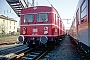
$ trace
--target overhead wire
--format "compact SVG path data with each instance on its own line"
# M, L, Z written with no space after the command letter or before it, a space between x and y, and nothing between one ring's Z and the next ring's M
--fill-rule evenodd
M50 0L47 0L50 5L52 4L48 1Z

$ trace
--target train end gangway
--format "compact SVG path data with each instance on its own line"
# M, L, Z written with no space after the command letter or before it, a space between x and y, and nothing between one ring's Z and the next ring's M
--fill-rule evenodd
M9 4L16 14L20 17L21 10L28 7L28 6L25 1L26 0L6 0L8 4Z

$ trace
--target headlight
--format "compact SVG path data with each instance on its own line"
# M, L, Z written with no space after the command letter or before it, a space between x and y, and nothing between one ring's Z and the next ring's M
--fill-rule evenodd
M44 34L48 34L48 31L44 31Z
M21 33L26 34L26 27L23 27L23 32Z
M48 30L48 27L44 27L44 30Z
M48 34L48 27L46 25L44 28L44 34Z
M23 34L26 34L26 31L23 31Z

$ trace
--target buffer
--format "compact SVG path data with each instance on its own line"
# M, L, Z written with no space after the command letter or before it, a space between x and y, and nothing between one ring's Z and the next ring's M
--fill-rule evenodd
M20 17L21 10L28 7L25 1L26 0L6 0L11 7L18 16Z

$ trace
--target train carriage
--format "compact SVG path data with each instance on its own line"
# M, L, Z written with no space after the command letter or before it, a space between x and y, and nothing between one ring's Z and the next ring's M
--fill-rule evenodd
M18 41L24 41L24 43L27 43L28 41L29 45L34 45L32 44L36 45L45 44L49 43L47 44L55 43L59 41L57 38L59 36L63 35L65 33L65 29L63 25L63 23L58 12L57 11L54 7L42 6L36 6L32 7L26 8L21 11L21 13L20 18L21 16L20 23L20 35L18 39L20 40Z
M62 21L60 16L57 10L51 5L51 7L47 6L34 6L34 0L32 0L32 5L30 8L28 5L25 1L26 0L6 0L11 7L14 11L20 18L20 36L18 38L19 41L22 42L24 41L24 44L28 44L30 46L36 45L37 46L41 44L48 45L52 45L50 44L55 45L51 43L56 43L56 44L60 41L62 37L65 32L65 28Z
M82 49L86 54L90 56L90 0L79 0L76 10L75 15L74 15L72 24L69 32L70 36L72 36L73 37L75 42L77 43L78 47Z

